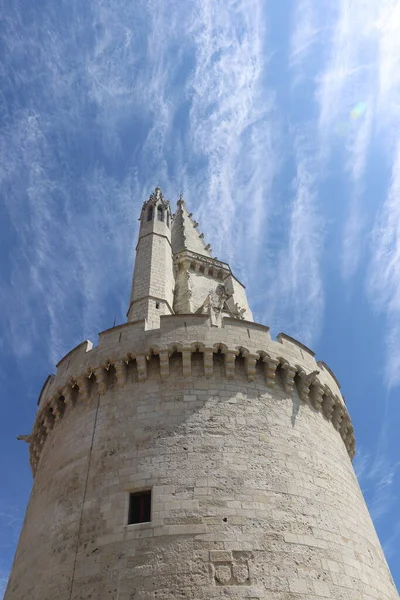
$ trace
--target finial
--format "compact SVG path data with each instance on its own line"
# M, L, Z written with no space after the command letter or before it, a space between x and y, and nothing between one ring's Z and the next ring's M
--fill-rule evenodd
M179 195L179 198L177 203L179 207L180 206L184 205L183 192L181 191Z

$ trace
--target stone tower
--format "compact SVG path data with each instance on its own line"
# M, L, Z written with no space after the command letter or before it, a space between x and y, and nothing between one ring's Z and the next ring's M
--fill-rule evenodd
M283 333L271 340L268 327L253 322L243 285L234 276L228 264L215 259L181 197L174 217L158 188L142 208L133 285L127 323L101 333L97 347L85 341L59 361L56 375L49 375L40 394L38 412L29 441L34 483L5 600L318 600L395 600L398 596L351 464L355 447L352 424L336 378L324 362L317 362L311 350Z

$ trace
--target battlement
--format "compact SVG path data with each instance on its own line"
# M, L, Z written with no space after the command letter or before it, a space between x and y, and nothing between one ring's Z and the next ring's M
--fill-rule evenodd
M340 434L352 459L354 457L355 443L353 427L336 379L327 366L315 360L313 352L299 342L284 334L279 334L276 341L271 339L268 327L259 324L225 317L220 328L212 326L208 315L190 315L162 316L160 330L144 330L144 321L126 323L100 333L98 346L94 347L88 340L80 344L58 362L56 375L48 377L40 396L39 408L32 434L29 439L30 443L32 468L35 472L46 437L60 418L78 402L87 402L93 393L104 394L112 386L123 387L130 383L142 383L149 379L166 380L170 375L170 362L179 360L182 377L193 377L192 358L195 353L202 358L201 376L212 379L217 364L223 364L223 373L227 379L236 379L244 376L248 382L262 382L268 389L278 385L290 396L296 386L301 401L331 421Z

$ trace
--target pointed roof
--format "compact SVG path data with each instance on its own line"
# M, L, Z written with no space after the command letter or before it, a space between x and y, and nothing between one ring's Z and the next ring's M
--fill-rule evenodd
M154 191L150 195L148 200L144 202L142 207L142 211L146 209L149 204L153 204L155 206L159 204L161 204L166 210L169 206L169 201L165 199L160 188L156 187Z
M198 231L198 223L192 218L192 214L188 212L184 201L181 196L177 204L177 209L172 226L171 238L173 254L176 254L185 250L199 254L207 257L211 257L211 250L209 245L207 246L203 238L203 234Z

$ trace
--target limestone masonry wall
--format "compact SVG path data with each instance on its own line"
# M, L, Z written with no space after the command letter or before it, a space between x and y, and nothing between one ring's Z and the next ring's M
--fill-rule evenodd
M352 428L336 379L322 363L317 363L310 349L282 334L273 342L266 327L226 318L222 328L211 327L205 316L184 315L161 318L161 330L144 332L144 323L130 323L101 333L98 347L82 343L59 362L56 375L46 380L31 440L34 485L5 600L266 600L394 600L398 597L350 462L355 449ZM127 525L129 492L150 489L152 493L151 522Z

